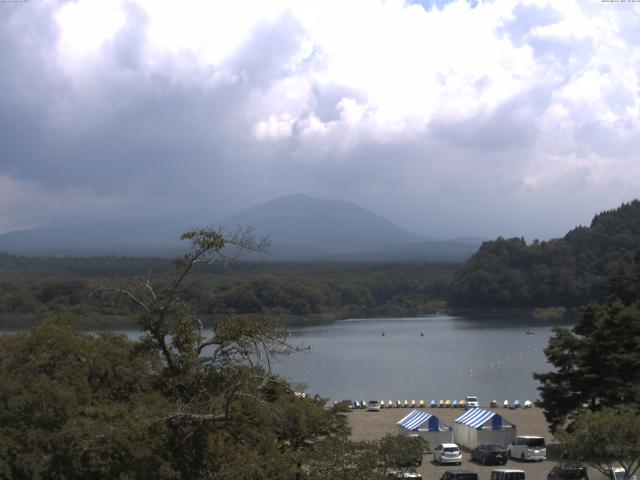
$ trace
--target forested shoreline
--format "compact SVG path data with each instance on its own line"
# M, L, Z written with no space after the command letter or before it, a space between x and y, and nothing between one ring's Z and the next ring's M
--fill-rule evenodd
M445 311L448 285L458 265L445 263L251 262L237 262L227 267L219 265L199 265L184 287L183 298L197 308L204 324L208 325L234 314L263 317L293 325L316 324L347 318L371 316L402 316L419 315ZM168 279L174 268L172 262L165 258L121 257L92 257L68 258L46 257L21 257L0 253L0 327L5 328L21 328L34 325L51 316L63 314L73 316L83 328L123 328L136 325L130 303L104 301L104 292L138 283L152 277L160 285Z

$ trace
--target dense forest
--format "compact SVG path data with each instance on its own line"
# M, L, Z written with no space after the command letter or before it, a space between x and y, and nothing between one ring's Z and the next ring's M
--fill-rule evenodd
M634 252L640 244L640 201L635 200L612 210L595 215L589 227L580 226L567 233L563 238L546 241L535 241L528 245L523 238L505 239L501 238L485 243L455 274L450 287L448 302L451 308L550 307L554 306L575 307L594 301L602 301L608 296L609 279L624 265L623 256Z
M306 263L286 262L235 262L230 265L198 265L183 289L184 300L196 306L206 325L232 314L246 314L294 324L330 321L340 318L370 316L414 315L444 311L448 285L458 265L421 263L356 263L338 262ZM54 314L74 314L85 328L105 328L132 325L131 304L105 300L104 292L134 284L151 277L160 285L175 271L171 261L161 258L95 257L90 258L22 257L0 253L0 327L17 328L35 324Z
M304 395L270 370L270 359L295 353L284 330L266 320L235 315L215 324L210 332L203 331L196 306L189 302L184 287L199 261L220 261L222 248L230 241L215 231L201 230L188 234L192 247L160 285L154 279L105 292L105 296L130 302L134 320L143 332L138 342L116 333L87 334L79 330L70 315L58 315L22 332L0 336L0 478L21 480L42 479L188 479L323 480L329 478L384 480L389 472L411 470L411 462L429 446L424 440L388 435L376 441L352 442L343 404L331 405L319 396ZM250 238L242 248L252 249Z

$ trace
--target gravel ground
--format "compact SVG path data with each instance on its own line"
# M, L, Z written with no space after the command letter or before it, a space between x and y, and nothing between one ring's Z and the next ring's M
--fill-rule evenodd
M444 471L451 469L463 469L478 473L479 480L489 480L491 472L494 468L508 468L525 470L527 480L546 480L547 474L558 462L550 459L540 462L522 462L515 460L509 460L505 466L483 466L470 461L470 455L466 449L462 449L463 453L463 461L461 466L442 466L433 464L431 454L425 454L422 466L417 468L417 472L421 473L424 480L438 480ZM389 433L396 434L396 423L409 413L412 409L393 409L383 409L378 412L369 412L365 410L355 410L349 414L349 422L352 427L352 440L372 440L380 438ZM517 435L535 435L544 437L548 447L555 442L548 429L542 410L536 408L512 410L500 408L496 410L507 420L517 426ZM455 419L465 411L458 409L438 408L440 409L427 409L434 413L445 423L453 425ZM597 472L590 469L589 476L591 480L601 480L605 478Z

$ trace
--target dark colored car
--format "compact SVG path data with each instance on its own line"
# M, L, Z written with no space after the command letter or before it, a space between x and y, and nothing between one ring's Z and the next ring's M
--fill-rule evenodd
M480 444L471 451L471 460L485 465L490 464L499 464L504 465L507 461L507 449L501 445L495 444Z
M478 480L478 475L472 472L463 470L449 470L444 472L440 479L441 480Z
M553 468L547 476L547 480L589 480L586 467L579 465L558 465Z

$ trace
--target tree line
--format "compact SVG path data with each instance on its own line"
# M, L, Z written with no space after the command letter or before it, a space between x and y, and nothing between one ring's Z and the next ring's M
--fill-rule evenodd
M620 260L627 254L634 252L640 244L640 201L635 200L616 209L596 214L589 227L580 226L572 230L562 238L548 241L533 241L530 245L522 238L500 238L483 244L480 248L455 274L451 282L448 296L449 304L452 308L550 307L554 306L577 307L593 301L603 301L608 293L608 280L618 268Z
M199 265L185 282L181 295L198 308L206 325L233 314L264 316L293 323L323 322L348 317L407 315L421 314L444 310L448 284L456 265L444 264L365 264L335 263L313 264L283 263L248 263L238 262L226 269L219 265ZM52 315L66 313L77 316L82 327L101 328L131 326L132 306L124 302L105 301L96 291L126 281L133 284L151 276L160 284L168 282L171 276L170 263L165 259L153 259L99 258L35 259L4 255L0 265L1 278L0 283L0 323L4 328L30 326Z

